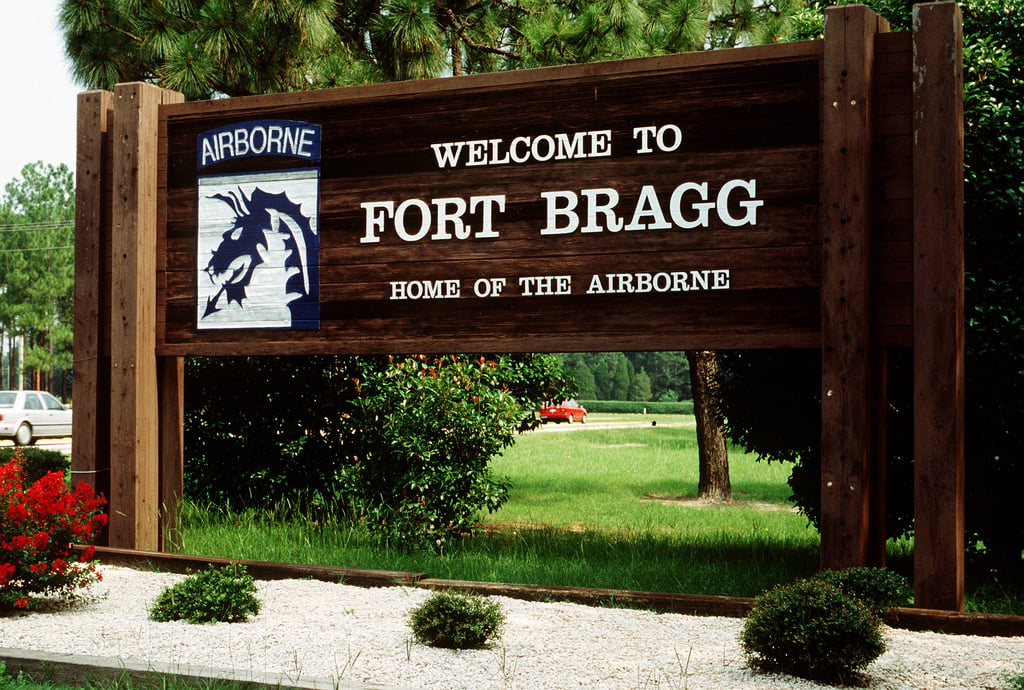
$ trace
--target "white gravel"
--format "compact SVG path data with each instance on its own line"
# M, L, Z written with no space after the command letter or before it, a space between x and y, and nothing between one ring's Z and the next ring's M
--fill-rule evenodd
M424 590L397 587L369 589L309 580L260 581L258 587L263 609L247 623L192 625L181 622L156 623L148 619L148 607L157 594L183 576L101 565L104 580L89 589L91 601L73 610L0 618L0 647L257 673L276 673L387 687L455 689L632 688L759 688L819 689L829 687L789 677L754 673L747 667L738 643L741 619L664 614L559 603L536 603L498 597L508 619L502 639L489 649L470 651L439 650L413 643L406 621L409 610L430 595ZM958 636L885 629L888 651L867 669L871 688L1006 688L1008 675L1024 673L1024 638Z

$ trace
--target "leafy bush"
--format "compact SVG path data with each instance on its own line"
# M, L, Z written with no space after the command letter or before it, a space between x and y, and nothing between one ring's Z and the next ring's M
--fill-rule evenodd
M486 600L483 596L446 591L435 593L422 604L410 612L409 623L416 641L430 646L453 649L467 649L483 647L490 639L498 637L505 622L505 615L499 603Z
M817 573L812 579L827 583L835 586L864 603L877 617L882 618L891 608L908 603L912 594L912 587L909 581L903 576L883 568L856 567L842 570L828 570Z
M59 451L40 448L28 447L15 448L11 447L0 448L0 462L8 462L18 453L22 459L22 466L24 474L24 483L29 486L50 472L62 472L66 477L70 469L70 458Z
M764 671L781 672L808 679L845 684L852 680L885 650L880 621L864 603L835 586L816 578L777 587L758 597L744 624L741 635L741 644L751 666Z
M73 491L67 488L63 473L51 472L26 487L23 457L19 448L10 460L0 467L0 610L36 608L41 603L38 594L72 599L76 591L101 578L91 560L94 551L90 545L78 558L72 552L72 544L90 544L107 521L107 516L100 510L106 499L95 494L91 486L81 482Z
M483 357L473 361L457 356L430 357L418 356L394 361L388 369L368 375L359 385L359 407L350 420L353 435L363 446L348 469L345 485L351 492L351 501L370 527L401 546L442 551L475 528L479 510L495 511L508 499L509 483L493 477L487 465L492 457L511 444L524 412L516 398L503 384L499 364Z
M255 581L239 563L219 568L214 567L192 575L172 586L164 589L152 604L149 617L158 622L184 620L190 623L223 622L245 622L249 616L258 614L261 604L256 595Z

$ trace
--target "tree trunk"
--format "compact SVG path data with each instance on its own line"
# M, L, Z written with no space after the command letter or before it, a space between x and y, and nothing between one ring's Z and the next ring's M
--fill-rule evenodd
M718 416L714 396L714 390L718 373L717 357L713 351L686 351L689 367L699 452L699 466L698 499L721 502L732 500L726 441Z

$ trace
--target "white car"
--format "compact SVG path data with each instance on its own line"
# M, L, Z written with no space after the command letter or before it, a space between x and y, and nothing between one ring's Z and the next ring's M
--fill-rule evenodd
M0 438L9 438L17 445L23 446L32 445L38 438L61 437L70 437L72 433L72 411L48 392L40 391L0 391Z

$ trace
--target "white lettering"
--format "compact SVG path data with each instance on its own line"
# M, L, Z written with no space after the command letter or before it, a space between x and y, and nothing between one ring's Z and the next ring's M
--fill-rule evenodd
M546 214L547 224L540 232L541 235L553 235L568 234L573 232L579 227L579 217L575 210L578 203L578 197L574 192L568 191L541 192L541 197L547 200L547 210ZM567 219L565 226L559 227L558 218L563 216ZM564 207L558 207L559 200L566 202Z
M452 235L446 230L446 226L451 224L456 238L461 240L469 238L471 228L463 222L462 217L468 208L466 202L463 198L453 197L433 199L432 204L437 207L436 231L432 235L432 240L445 240L452 239Z
M267 148L267 132L265 128L261 126L257 126L252 128L250 132L250 148L254 154L263 154ZM259 140L257 144L257 133L259 136Z
M308 128L303 128L301 131L301 136L298 148L298 155L302 157L311 157L315 154L311 149L314 143L314 138L316 134L315 130Z
M441 299L450 299L459 298L461 289L459 279L447 279L445 280L421 281L417 280L407 281L390 281L391 291L390 300L398 300Z
M650 273L645 272L593 274L585 294L643 294L653 292L661 293L672 292L686 292L699 290L730 289L730 269L707 269L705 270L677 271Z
M396 209L394 227L398 237L408 242L418 241L424 238L429 233L431 225L431 213L428 204L420 199L412 198L401 203ZM420 227L413 233L409 233L406 228L406 213L411 207L418 210L420 217Z
M484 140L475 140L467 142L468 150L467 166L475 166L486 165L488 162L487 150L488 141Z
M715 207L715 203L692 203L692 208L698 211L698 218L692 221L686 220L683 215L682 196L689 191L696 191L702 201L706 201L708 196L708 184L687 182L676 187L671 196L670 203L670 214L676 225L684 229L691 229L699 227L707 227L709 223L709 210Z
M387 219L393 216L394 212L394 201L384 201L382 202L366 202L361 204L361 208L366 209L366 214L365 231L364 236L360 239L360 243L380 243L380 236L384 231L384 224Z
M202 140L202 163L200 167L203 167L217 161L220 158L218 154L214 149L214 142L212 138L208 137L204 137Z
M365 202L360 205L365 211L364 235L359 239L362 244L379 243L387 230L392 229L399 238L407 242L416 242L424 239L429 235L432 240L470 239L497 239L500 235L494 228L495 215L505 211L505 195L482 195L470 197L468 201L458 197L448 197L433 199L429 201L414 198L403 201L396 208L395 201L381 201ZM474 233L473 228L466 220L467 215L477 215L480 221L478 230ZM432 212L431 205L436 208L436 213Z
M654 126L634 127L633 134L634 141L639 135L640 141L639 147L636 152L639 154L651 153L653 150L650 145L649 140L651 135L656 134L657 128Z
M667 208L655 185L643 185L633 205L629 222L624 224L625 217L617 212L620 202L619 192L611 188L585 189L580 191L562 190L539 193L546 203L546 224L540 231L540 235L564 235L579 231L586 233L652 230L709 228L712 223L712 210L720 222L733 228L757 224L757 209L764 205L764 201L756 198L756 180L732 180L725 183L712 201L708 182L684 182L674 188L668 198ZM735 200L739 192L745 192L750 199ZM583 208L579 208L581 195ZM737 207L744 212L736 213Z
M571 293L571 276L565 275L561 276L542 276L520 277L519 283L523 296L529 297L534 296L566 295Z
M593 131L565 132L532 136L516 136L507 143L505 139L497 138L437 143L430 144L439 169L458 167L461 163L467 166L502 165L510 163L545 162L552 160L567 160L611 156L612 130L595 130ZM464 162L462 155L464 149L467 153Z
M530 148L530 137L518 136L512 140L510 147L510 155L514 163L523 163L529 160Z
M587 200L587 223L580 231L584 233L599 232L605 229L611 232L619 232L623 226L623 220L616 215L614 210L619 200L618 192L610 187L602 189L596 189L582 190L582 194ZM603 214L605 223L604 227L600 226L597 221L598 214ZM602 195L607 200L603 203L598 200Z
M756 225L757 209L765 202L756 199L756 180L732 180L724 184L717 197L717 212L722 221L729 226L738 227L745 225ZM748 193L751 201L740 201L738 205L746 210L746 214L740 218L735 218L730 214L728 206L729 196L735 188L740 188Z
M665 219L656 191L652 185L645 185L642 189L631 222L625 226L625 230L667 229L673 227ZM650 217L652 222L645 224L640 221L645 217Z
M438 144L430 144L434 151L437 162L439 168L454 167L457 165L466 142L450 142Z
M489 297L496 297L500 295L507 282L506 278L480 278L474 282L474 294L478 297L484 298Z

